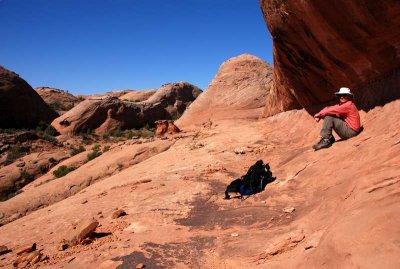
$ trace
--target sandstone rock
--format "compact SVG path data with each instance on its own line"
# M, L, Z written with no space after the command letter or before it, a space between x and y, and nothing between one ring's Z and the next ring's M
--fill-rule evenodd
M18 167L24 167L25 166L25 162L21 162L16 165Z
M0 245L0 255L1 255L11 252L11 250L9 250L6 246L2 245Z
M145 265L142 263L140 263L136 265L136 269L140 269L145 268Z
M181 130L175 125L173 120L168 120L168 127L167 132L168 134L172 134L179 133Z
M114 211L111 217L113 219L119 218L119 217L127 215L125 214L127 213L123 210L121 209Z
M219 119L246 118L257 118L262 115L266 98L269 93L273 78L273 70L267 63L252 55L248 54L244 54L228 60L222 64L215 77L208 87L189 107L181 118L176 123L179 127L193 125L199 125Z
M38 87L40 88L35 88L36 91L42 98L47 104L60 114L62 114L66 111L70 110L73 107L78 103L80 102L80 99L69 93L62 90L48 87Z
M93 130L96 134L101 135L119 129L123 130L126 129L141 128L147 125L152 125L156 120L169 119L179 116L186 108L201 92L197 87L186 82L178 82L164 85L153 95L147 101L135 103L129 102L124 102L115 97L110 97L102 99L89 99L80 103L72 109L53 121L52 124L62 135L73 135Z
M36 250L36 243L32 243L34 244L29 244L17 247L14 252L18 255L23 254L21 253L26 253Z
M295 211L295 208L293 207L287 207L283 209L283 212L287 213L291 213Z
M342 0L330 2L314 1L261 0L260 4L274 44L274 70L276 86L272 90L267 99L264 115L269 116L283 111L305 107L311 114L316 111L325 103L335 99L334 93L341 87L350 87L356 95L356 102L359 108L369 109L377 105L381 105L400 97L400 92L398 88L400 84L400 56L400 35L398 30L400 26L400 2L396 0L380 1L375 1L368 4L361 0L349 1Z
M59 247L58 248L59 251L64 251L65 250L70 246L66 243L61 243Z
M180 132L181 130L175 125L173 120L160 120L155 122L156 124L156 136L159 137L160 137L167 134L175 134Z
M0 128L35 128L41 120L49 124L53 119L57 117L57 113L52 110L40 97L32 88L30 85L16 74L0 66Z
M41 253L38 251L33 251L29 253L24 253L14 261L13 266L16 267L24 267L30 263L33 264L38 263L36 262L40 261Z
M94 232L97 227L99 223L94 219L88 219L81 221L72 234L72 238L70 241L71 245L76 245L82 242L82 240L89 236Z
M167 131L168 129L168 121L164 120L160 120L155 122L156 126L156 131L155 133L157 137L163 136Z
M153 90L136 90L130 91L125 94L118 97L119 99L123 101L140 102L145 101L150 97L158 90L155 89L151 89Z

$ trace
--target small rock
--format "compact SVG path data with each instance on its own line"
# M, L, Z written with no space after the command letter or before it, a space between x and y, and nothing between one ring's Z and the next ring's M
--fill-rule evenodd
M35 250L29 253L24 253L15 260L13 264L15 268L16 267L24 267L28 265L29 263L33 263L32 264L37 262L40 261L41 254L40 252Z
M67 249L69 246L68 244L64 243L60 244L60 246L58 248L59 251L63 251Z
M240 235L237 233L231 233L231 236L234 237L238 237Z
M92 243L94 241L90 238L83 238L85 239L81 240L81 244L83 245L87 245Z
M88 219L80 222L80 223L73 232L72 238L70 241L72 245L76 245L82 241L84 239L89 236L94 232L97 227L99 223L96 220L92 219Z
M25 166L25 162L21 162L16 165L18 167L24 167Z
M120 209L114 212L113 213L111 217L113 219L119 218L120 217L126 215L126 212L124 210Z
M140 269L145 268L145 265L142 263L140 263L136 265L136 269Z
M2 245L0 245L0 255L1 255L11 252L11 250L9 250L6 246Z
M36 250L36 243L32 243L34 244L29 244L21 246L15 249L15 253L18 255L20 255L24 253L28 253L32 251Z
M293 207L287 207L283 209L283 212L287 213L291 213L295 211L295 208Z
M84 200L80 203L83 204L85 204L89 201L85 200Z

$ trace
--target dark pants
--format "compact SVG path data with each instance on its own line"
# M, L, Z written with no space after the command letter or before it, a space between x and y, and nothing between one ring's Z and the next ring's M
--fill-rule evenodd
M336 117L331 116L327 116L325 117L324 118L323 127L320 133L322 138L326 138L329 139L332 135L332 130L333 130L338 134L341 139L348 139L357 135L358 133L354 130L347 126L345 122L341 119Z

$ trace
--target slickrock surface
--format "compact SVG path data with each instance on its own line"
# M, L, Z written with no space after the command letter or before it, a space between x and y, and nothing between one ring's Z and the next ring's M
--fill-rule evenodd
M273 77L273 70L267 63L252 55L248 54L244 54L228 60L222 64L218 72L208 87L189 107L187 111L177 122L178 126L200 125L216 119L227 119L248 117L252 117L256 118L260 116L265 105L266 98L269 93Z
M400 83L400 17L400 2L396 0L378 1L348 0L324 1L313 0L303 1L275 0L261 0L260 4L269 30L273 39L274 47L274 70L276 86L268 97L265 112L266 116L295 108L304 107L311 113L315 113L321 103L327 102L333 99L333 94L341 87L349 87L355 92L357 97L356 101L359 107L367 110L377 105L381 105L400 97L399 87Z
M0 128L35 128L40 121L49 123L58 116L42 99L32 88L29 84L15 73L8 70L1 66L0 67Z
M314 152L310 146L317 141L321 123L316 123L305 110L285 112L266 119L215 120L214 124L178 134L169 140L159 140L140 144L149 148L158 143L158 148L168 142L167 148L122 169L113 170L120 158L132 159L127 155L135 145L120 145L65 176L40 186L28 188L22 193L0 205L0 212L7 212L23 201L28 204L34 201L31 196L45 186L39 197L50 199L62 191L69 193L54 203L40 203L25 216L0 227L0 244L12 249L35 241L43 256L37 265L44 268L134 268L141 263L148 268L381 268L399 268L400 219L396 217L400 209L399 173L400 153L400 123L393 115L400 112L400 100L360 113L365 130L358 136L346 141L337 142L330 148ZM223 200L226 184L243 175L259 158L269 163L276 180L267 186L264 192L252 196L242 201L238 199ZM99 223L92 238L80 244L59 251L60 244L70 235L70 229L87 218L95 218ZM16 253L3 254L0 266L11 269ZM100 180L85 185L81 182L96 172L105 174ZM125 211L128 215L115 219L110 217L117 208ZM244 154L235 154L236 148L245 148ZM142 153L136 152L136 158L147 152L144 148Z

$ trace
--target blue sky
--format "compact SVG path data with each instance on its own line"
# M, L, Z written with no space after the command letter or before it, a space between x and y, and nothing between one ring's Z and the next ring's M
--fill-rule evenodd
M250 53L272 64L272 42L261 12L258 0L96 0L0 0L0 24L2 28L0 47L0 65L17 73L33 87L46 86L67 90L74 94L85 94L98 93L118 89L156 89L166 82L187 81L205 90L216 74L221 64L230 58L245 53Z

